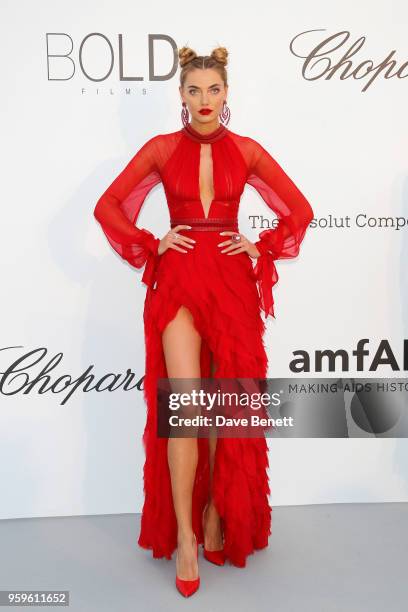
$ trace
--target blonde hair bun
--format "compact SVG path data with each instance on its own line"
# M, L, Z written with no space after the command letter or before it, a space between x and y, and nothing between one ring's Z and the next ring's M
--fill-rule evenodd
M211 55L215 60L224 65L227 65L228 61L228 50L224 47L221 46L216 48L212 51Z
M178 52L179 61L179 65L181 68L191 61L195 58L197 57L197 53L192 49L186 46L183 46Z

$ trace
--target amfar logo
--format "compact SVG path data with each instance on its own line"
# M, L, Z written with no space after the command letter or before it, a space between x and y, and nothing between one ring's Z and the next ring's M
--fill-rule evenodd
M315 29L299 33L290 41L289 48L293 55L304 60L302 65L301 74L305 80L312 81L322 79L329 80L337 77L341 80L350 79L361 80L371 76L361 91L366 91L376 78L383 73L383 78L405 78L408 74L403 74L408 62L403 62L399 68L395 69L397 62L392 58L396 50L390 51L386 57L376 64L370 59L360 59L356 57L364 45L366 38L362 36L353 42L349 41L351 34L347 31L342 31L327 37L315 44L316 32L324 32L326 29ZM46 33L48 81L71 80L74 76L78 65L83 76L93 82L102 82L109 78L113 72L116 58L118 63L117 74L119 81L145 81L145 76L124 74L124 53L123 36L119 33L117 46L103 33L94 32L86 35L80 43L78 51L74 53L74 41L68 33ZM178 46L173 38L164 34L149 34L147 43L148 69L148 81L162 81L171 79L176 73L178 65ZM154 41L164 41L168 44L172 62L170 70L164 74L156 74L154 58ZM93 59L96 53L92 45L96 38L103 43L100 52L106 61L107 68L105 73L98 77L92 74ZM300 52L300 47L311 49L304 54ZM299 51L294 50L295 40Z
M399 364L397 359L387 339L381 340L378 346L368 350L365 346L369 344L369 338L358 340L356 349L350 353L345 349L339 349L335 351L331 349L321 349L315 350L314 355L310 355L308 351L300 350L294 351L293 354L296 358L289 363L289 369L296 373L311 372L313 367L314 372L349 372L353 370L360 372L376 372L380 366L387 366L392 371L408 370L408 340L403 340L403 349L402 364Z

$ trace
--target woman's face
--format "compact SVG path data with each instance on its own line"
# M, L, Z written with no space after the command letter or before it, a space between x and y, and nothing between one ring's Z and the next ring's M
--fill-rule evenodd
M178 88L183 102L186 102L189 112L194 120L201 123L210 123L218 120L218 116L221 114L224 101L227 97L228 87L225 87L222 79L217 71L213 69L208 68L206 69L197 69L193 70L188 73L183 87ZM200 114L199 111L204 108L212 109L210 114Z

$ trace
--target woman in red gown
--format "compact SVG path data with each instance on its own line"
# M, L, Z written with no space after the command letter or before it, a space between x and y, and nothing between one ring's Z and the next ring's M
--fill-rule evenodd
M146 351L144 393L147 406L147 416L143 439L146 458L143 472L145 497L138 545L151 550L154 557L170 559L177 548L176 585L184 595L192 594L199 586L197 544L204 544L205 557L221 566L227 558L234 566L245 567L247 555L267 546L271 528L271 508L269 504L268 450L265 438L167 438L157 436L157 379L171 377L263 378L267 377L267 357L263 340L265 325L262 314L274 316L272 289L278 278L274 260L297 257L302 239L314 215L310 204L273 157L254 139L236 134L226 127L229 117L226 99L228 89L226 72L227 50L220 46L208 56L197 56L193 50L183 46L179 51L183 128L170 133L156 135L146 142L98 200L94 213L112 247L135 268L145 267L142 279L147 288L144 310L145 347ZM252 185L279 219L277 228L262 231L254 244L239 232L237 219L240 199L246 183ZM149 231L135 226L142 205L149 191L159 182L163 184L169 211L171 229L161 240Z

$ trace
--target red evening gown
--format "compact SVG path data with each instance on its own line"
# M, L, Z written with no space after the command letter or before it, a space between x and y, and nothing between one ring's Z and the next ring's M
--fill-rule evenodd
M144 500L138 545L152 551L153 557L170 559L177 546L177 526L173 503L167 455L167 439L156 436L157 418L156 382L158 378L167 378L161 335L182 304L192 312L195 327L202 337L201 377L210 377L211 352L216 366L214 378L267 377L267 357L263 340L265 325L262 314L274 316L272 288L279 278L273 260L296 257L303 237L314 215L310 204L273 157L254 139L236 134L222 125L208 135L199 134L190 124L178 131L154 136L143 145L99 199L94 212L109 242L121 257L137 268L145 267L142 279L147 287L144 309L145 355L144 397L147 405L147 416L143 439L146 460L143 468ZM223 525L225 555L234 566L245 567L247 555L267 546L271 528L272 508L269 504L268 449L265 436L254 438L217 438L212 495ZM216 244L231 238L218 233L225 230L239 231L237 219L240 198L247 183L254 187L279 220L275 228L262 231L256 245L262 255L253 261L247 253L228 256ZM135 226L142 205L149 191L161 181L163 185L168 205L171 227L180 224L192 225L192 230L179 230L182 234L197 239L194 248L185 254L170 248L158 256L159 239L149 231ZM209 492L208 438L198 438L199 457L194 486L192 520L198 543L203 543L201 517ZM211 144L214 196L206 216L199 194L200 152L202 144Z

